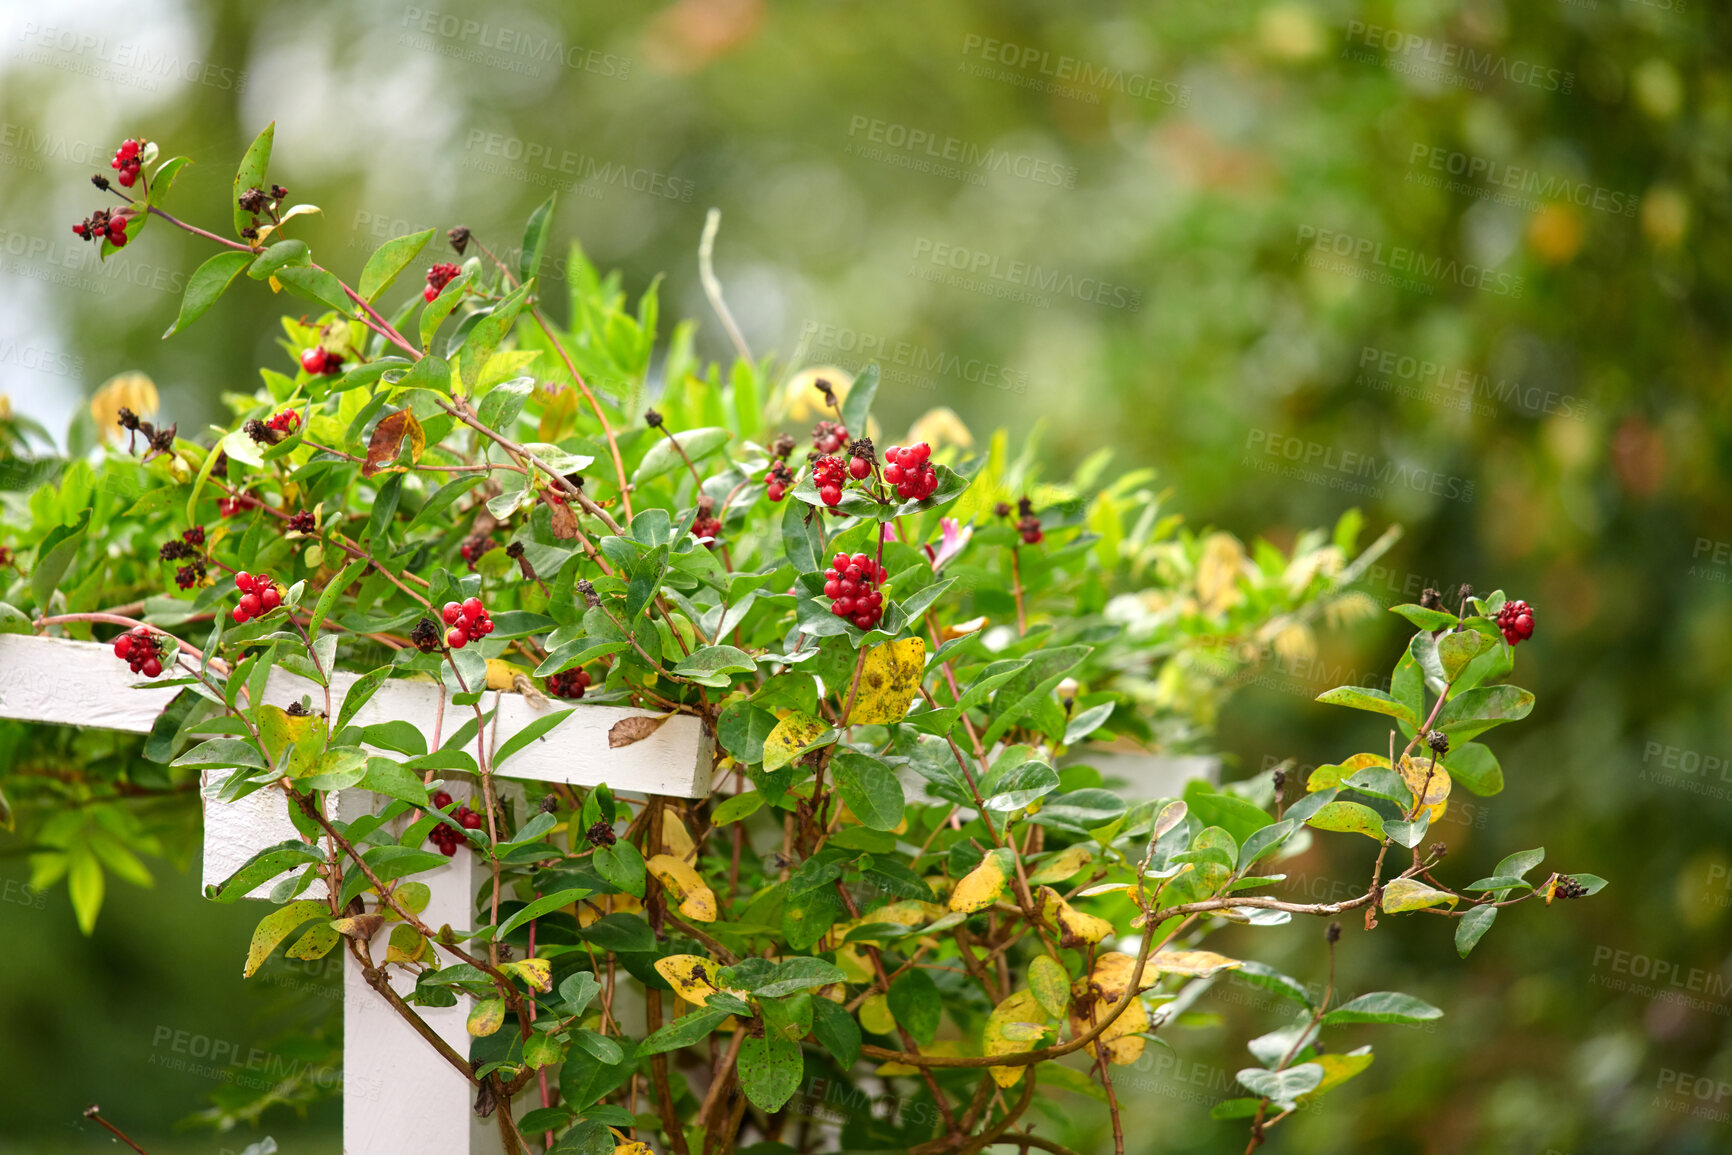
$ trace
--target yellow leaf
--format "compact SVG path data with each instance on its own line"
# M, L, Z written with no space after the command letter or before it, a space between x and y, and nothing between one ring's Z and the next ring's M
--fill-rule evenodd
M989 1057L1029 1051L1033 1049L1033 1040L1027 1037L1013 1038L1009 1032L1014 1024L1032 1024L1044 1027L1051 1018L1030 990L1024 989L1015 992L999 1003L987 1018L982 1034L982 1051ZM988 1070L999 1087L1012 1087L1022 1079L1026 1067L1019 1066L994 1066ZM1027 1031L1017 1030L1015 1034L1027 1036Z
M688 955L671 955L655 960L654 967L682 999L695 1005L706 1006L708 998L719 990L713 983L715 964L704 956Z
M948 903L950 911L972 913L989 907L1004 893L1010 856L1007 850L998 849L988 853L977 867L957 882Z
M879 993L866 998L859 1010L859 1019L862 1027L869 1032L877 1034L893 1034L896 1030L895 1020L889 1009L887 996Z
M1142 1000L1138 997L1085 1049L1093 1056L1097 1045L1103 1046L1108 1062L1118 1065L1133 1062L1142 1055L1144 1040L1137 1036L1149 1027L1147 1012ZM1097 992L1095 976L1091 975L1089 979L1079 980L1072 988L1071 1026L1074 1034L1081 1035L1093 1029L1107 1017L1124 993L1125 988L1121 980L1116 997ZM1114 967L1127 980L1134 959L1124 955L1125 962Z
M799 712L793 712L779 722L765 739L762 766L767 773L788 765L799 752L819 738L829 728L822 720Z
M1458 896L1432 887L1412 878L1398 878L1384 885L1381 907L1385 913L1397 913L1445 905L1453 907L1460 901Z
M849 982L863 983L874 981L876 973L859 944L844 944L836 948L836 961L848 977Z
M1065 849L1054 856L1028 876L1029 882L1036 884L1048 884L1062 882L1072 877L1085 866L1093 862L1093 856L1088 847L1079 843Z
M1343 1054L1327 1053L1317 1055L1306 1061L1322 1066L1325 1072L1323 1079L1315 1089L1299 1097L1298 1102L1303 1103L1313 1100L1364 1071L1375 1059L1369 1046L1365 1046Z
M279 280L272 274L268 279L268 283L273 293L280 293L282 290L282 286Z
M1317 829L1340 832L1356 832L1381 842L1384 836L1381 819L1377 812L1362 804L1345 801L1333 801L1322 806L1307 820L1307 824Z
M1401 760L1401 776L1415 799L1424 791L1424 804L1430 812L1430 818L1434 821L1440 817L1451 791L1452 780L1447 770L1441 762L1437 762L1434 770L1431 758L1412 759L1404 756Z
M275 949L289 934L311 918L329 913L324 903L314 900L303 900L289 903L265 915L258 924L253 935L242 977L251 977Z
M692 866L681 859L665 854L658 854L646 860L646 867L663 885L680 899L679 911L684 917L700 922L714 922L718 915L716 899L710 888L705 884Z
M861 663L857 696L847 722L866 724L892 724L902 721L919 689L924 672L925 644L923 638L916 636L884 643L867 649Z
M517 961L501 963L498 967L502 972L520 979L528 986L537 992L546 993L552 990L551 971L551 960L542 958L530 958Z
M1210 614L1221 612L1237 604L1243 597L1238 588L1238 582L1246 566L1246 555L1240 542L1229 534L1218 532L1209 537L1198 560L1195 581L1198 601L1203 612Z
M386 956L387 963L413 963L422 957L427 947L426 939L413 927L406 924L399 924L392 929Z
M1388 768L1390 764L1387 756L1370 753L1361 753L1346 759L1343 763L1322 765L1314 769L1306 781L1307 792L1313 792L1338 786L1342 780L1363 769L1375 767Z
M505 1009L504 999L496 998L477 1000L466 1021L469 1035L476 1037L487 1037L498 1031L503 1024Z
M379 421L370 437L361 471L364 477L371 477L391 467L398 457L404 437L409 439L411 462L419 462L425 450L426 436L421 423L407 407L393 412Z
M655 1155L653 1148L646 1143L634 1141L619 1144L614 1149L614 1155Z
M514 680L518 674L527 674L528 672L524 667L511 664L497 658L486 659L487 679L487 688L491 690L509 691L515 689Z
M946 444L953 444L963 448L973 447L974 441L971 432L956 413L950 407L938 406L927 411L915 420L910 429L906 443L925 441L936 448Z
M1243 962L1208 950L1180 950L1176 951L1156 951L1147 964L1161 973L1195 977L1207 977L1223 970L1240 968ZM1145 981L1149 977L1145 969Z
M1112 924L1106 920L1077 910L1052 889L1042 886L1036 895L1043 920L1056 924L1061 934L1060 945L1069 949L1084 943L1098 943L1113 931Z
M665 852L683 860L691 860L696 856L694 843L682 819L670 810L664 809L662 816L662 847Z
M1052 1016L1057 1017L1066 1014L1070 1000L1070 978L1064 966L1050 955L1042 954L1033 959L1028 968L1029 986L1030 991L1040 1006Z

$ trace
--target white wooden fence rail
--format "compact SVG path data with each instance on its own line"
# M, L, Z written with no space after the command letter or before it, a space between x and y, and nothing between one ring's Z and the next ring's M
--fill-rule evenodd
M494 1155L502 1149L494 1121L473 1114L471 1087L366 984L352 958L344 954L344 1147L346 1155ZM620 720L653 712L580 703L567 720L511 758L498 776L588 786L605 782L619 793L701 797L709 792L713 741L695 717L672 716L649 737L618 749L608 746L609 729ZM0 635L0 717L147 734L177 689L136 686L142 679L115 658L109 645L26 635ZM204 885L221 883L259 850L296 836L282 792L267 788L231 804L205 798ZM385 682L353 720L360 725L405 720L432 739L445 690L432 682L394 680ZM431 925L469 926L482 873L469 850L460 848L450 864L422 876L433 892L422 918ZM498 709L497 742L518 732L541 712L520 693L488 693L483 707ZM421 1008L421 1015L448 1044L467 1054L467 1004L462 998L454 1008ZM264 700L284 707L306 695L322 710L324 688L277 669L267 682ZM351 821L379 802L378 795L347 790L338 801L340 817ZM443 732L448 735L471 711L443 702ZM330 690L335 711L357 675L337 673ZM410 976L400 974L394 985L404 993L414 985ZM272 885L266 882L248 896L264 898ZM373 957L383 958L383 930Z

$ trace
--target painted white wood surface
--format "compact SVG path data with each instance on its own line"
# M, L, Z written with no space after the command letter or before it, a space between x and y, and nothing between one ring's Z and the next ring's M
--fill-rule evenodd
M344 951L344 1148L346 1155L497 1155L502 1149L495 1121L475 1116L469 1083L366 984L358 964ZM651 737L618 749L608 747L608 730L624 717L657 716L648 711L580 704L564 722L509 760L498 776L585 785L605 782L621 793L700 797L708 793L713 740L691 716L670 717ZM141 681L102 644L26 635L0 635L0 717L146 734L177 689L134 686ZM297 836L281 791L267 788L231 804L205 798L204 884L221 883L260 849ZM405 719L431 738L436 725L447 735L473 712L453 705L432 682L387 681L354 719L360 725ZM423 918L430 925L470 926L481 872L469 850L460 848L450 864L421 876L433 891ZM497 692L483 708L498 708L498 727L489 726L489 746L515 733L540 714L523 695ZM469 998L450 1008L420 1008L421 1015L445 1041L467 1055ZM279 670L269 678L264 700L284 706L309 694L316 709L324 709L324 688ZM345 791L338 798L339 814L351 820L383 799L363 791ZM330 691L334 711L357 676L339 672ZM389 927L374 941L374 961L383 961ZM412 976L397 973L392 984L401 993L413 988ZM248 897L265 897L271 886L267 882Z

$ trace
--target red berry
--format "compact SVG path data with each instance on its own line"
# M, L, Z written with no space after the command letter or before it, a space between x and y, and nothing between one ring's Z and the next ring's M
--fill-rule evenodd
M896 446L891 446L884 451L885 461L896 462L899 460L902 451L900 447Z
M905 452L913 454L916 462L923 464L928 460L931 451L929 446L925 441L908 448Z
M482 618L471 625L468 628L472 635L477 636L486 636L492 633L495 625L490 618Z
M851 557L845 553L837 553L832 560L832 568L839 572L851 563Z
M327 355L324 349L316 346L303 351L300 356L300 362L304 371L310 374L317 375L325 372Z
M862 552L854 554L850 560L852 565L865 570L873 564L870 556Z
M483 825L483 817L474 811L464 810L459 820L465 829L480 829Z
M780 502L785 495L785 487L780 484L772 481L767 487L767 497L773 502Z
M235 575L234 581L237 588L245 592L252 592L254 589L254 579L252 575L243 570Z
M449 626L456 625L462 616L462 608L459 603L452 601L446 603L442 608L442 617L445 624Z
M464 617L472 621L482 617L486 613L483 604L478 597L471 597L462 602L461 609Z
M250 618L259 616L264 610L259 595L252 593L247 593L240 598L239 607Z
M281 604L282 596L278 588L274 584L267 586L259 596L263 607L267 612L276 608Z
M847 596L843 596L835 600L833 607L834 612L842 616L846 616L854 612L855 606L855 599Z
M447 645L453 649L462 649L469 640L469 636L461 626L456 626L448 630L446 637Z
M153 678L161 674L163 669L161 662L156 656L152 655L144 661L141 668L143 673L147 676Z
M441 810L452 803L452 796L447 792L442 790L434 793L431 800L434 807ZM443 827L435 827L435 831L448 829Z
M893 485L897 485L902 482L904 474L900 465L892 463L886 466L883 471L883 477L886 483Z
M250 619L245 610L237 606L232 612L232 617L236 624L245 624Z
M1532 637L1534 630L1534 616L1532 608L1524 601L1508 601L1499 611L1496 617L1496 623L1508 643L1513 646Z
M856 613L852 619L855 625L862 629L870 629L876 622L877 616L869 610L863 610Z

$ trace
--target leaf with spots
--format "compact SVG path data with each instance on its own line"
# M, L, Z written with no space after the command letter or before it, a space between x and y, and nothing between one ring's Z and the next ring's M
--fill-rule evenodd
M399 456L404 439L409 440L411 461L418 463L426 447L426 434L421 424L407 407L389 414L378 423L370 437L361 471L363 476L371 477L391 467Z
M267 914L255 927L242 977L250 978L275 949L295 930L310 919L329 912L324 902L313 900L302 900L289 903Z
M767 772L775 771L789 764L806 751L822 744L832 732L822 720L800 712L794 712L783 718L770 732L763 744L763 769Z
M1044 1028L1051 1018L1030 990L1024 989L1015 992L998 1004L988 1017L982 1031L982 1051L988 1057L1031 1051L1039 1034L1030 1037L1030 1032L1019 1028L1026 1024ZM990 1067L990 1073L998 1086L1007 1088L1015 1085L1022 1079L1025 1069L1023 1065Z
M698 1006L707 1006L709 997L718 992L714 982L716 964L702 956L681 954L667 956L654 961L655 968L683 1000Z
M988 908L1003 895L1009 873L1014 863L1009 849L998 848L988 853L974 869L957 882L949 901L949 909L956 912L971 913Z
M704 882L691 865L678 858L665 854L657 854L646 861L646 868L671 892L679 899L679 914L694 921L714 922L719 915L714 893Z
M847 722L866 724L893 724L901 721L919 690L924 670L925 642L919 636L879 644L866 650L862 660L856 697Z

